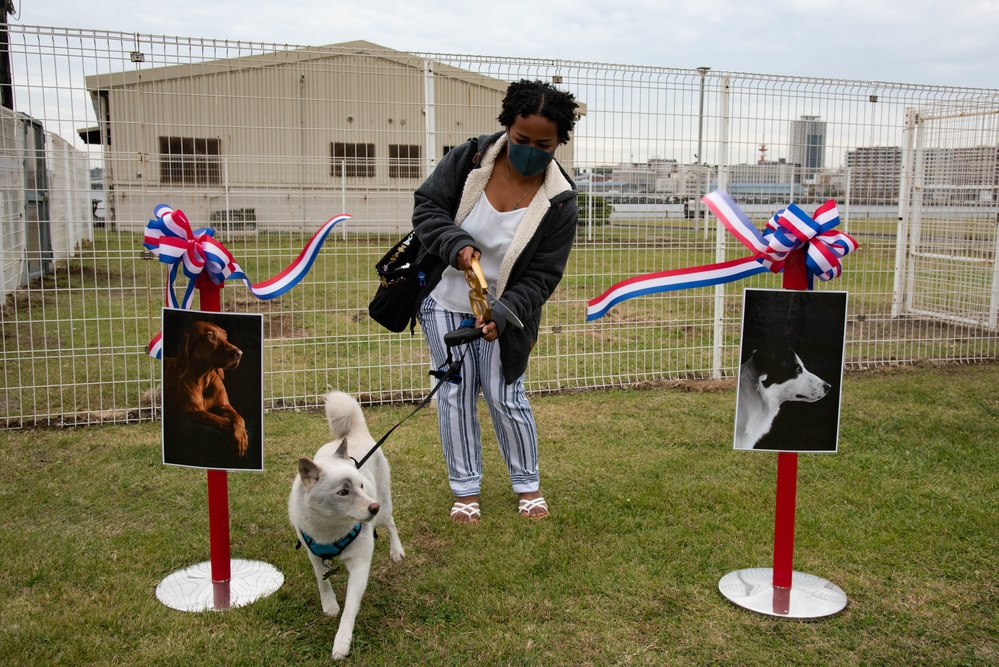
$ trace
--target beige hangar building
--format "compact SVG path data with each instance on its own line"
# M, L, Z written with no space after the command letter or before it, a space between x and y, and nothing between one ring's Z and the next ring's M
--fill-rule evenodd
M107 222L119 230L140 231L159 202L184 211L194 227L213 227L224 233L285 230L311 232L337 213L351 213L350 232L395 232L409 227L414 190L449 149L473 136L501 129L496 119L508 82L358 40L330 46L134 70L86 77L86 84L99 124L79 131L88 143L102 145ZM558 160L572 173L572 143L559 148Z

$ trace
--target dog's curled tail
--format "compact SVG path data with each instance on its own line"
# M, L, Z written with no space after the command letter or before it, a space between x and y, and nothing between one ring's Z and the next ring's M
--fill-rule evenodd
M346 437L353 431L359 428L365 430L363 414L359 403L349 394L337 390L326 395L325 408L326 417L331 433L332 440Z

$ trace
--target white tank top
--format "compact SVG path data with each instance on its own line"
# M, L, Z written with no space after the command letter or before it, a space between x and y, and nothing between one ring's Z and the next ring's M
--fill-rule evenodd
M488 285L492 288L499 277L502 260L508 250L517 229L527 209L523 208L508 212L500 212L495 209L483 192L476 204L462 224L462 229L471 235L482 254L479 260ZM449 266L444 270L441 280L431 293L435 301L447 310L460 313L471 313L471 307L468 297L469 287L466 281L464 272Z

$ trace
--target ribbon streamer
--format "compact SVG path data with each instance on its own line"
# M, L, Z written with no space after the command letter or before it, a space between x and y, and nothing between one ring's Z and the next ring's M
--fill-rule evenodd
M261 300L269 300L285 294L297 285L311 268L327 236L334 226L350 218L347 214L336 215L318 229L296 259L277 275L260 283L252 284L231 253L214 236L214 230L209 228L193 230L185 214L162 203L154 208L154 218L146 224L143 244L162 262L170 265L165 302L167 307L189 309L193 301L196 278L205 270L213 284L220 285L228 278L241 279L254 296ZM182 301L178 301L174 287L177 273L181 267L189 282ZM162 333L158 333L147 346L150 356L162 358Z
M601 295L588 303L587 322L602 317L617 303L644 295L729 283L767 271L781 273L787 255L806 245L806 264L809 269L809 284L814 274L824 281L838 277L842 271L840 259L859 247L856 241L845 233L833 231L840 221L835 200L829 200L817 209L813 218L793 203L775 213L768 222L765 231L761 234L727 193L719 190L705 195L702 200L732 234L752 252L752 256L721 263L647 274L617 283Z

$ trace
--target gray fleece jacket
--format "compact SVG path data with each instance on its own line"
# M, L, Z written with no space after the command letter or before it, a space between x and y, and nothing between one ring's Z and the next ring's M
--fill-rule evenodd
M500 275L494 288L495 294L524 324L522 331L510 326L502 328L498 341L505 380L511 384L525 372L531 351L537 340L543 306L561 280L575 236L577 224L576 186L558 163L553 160L548 166L543 183L527 209L501 265ZM476 241L460 226L484 191L499 153L507 139L505 132L479 136L477 154L473 155L473 142L469 141L449 151L428 178L415 192L413 226L433 267L427 270L428 283L418 299L420 304L437 284L446 265L454 266L459 250L468 245L478 248ZM469 161L474 162L459 196L457 190Z

